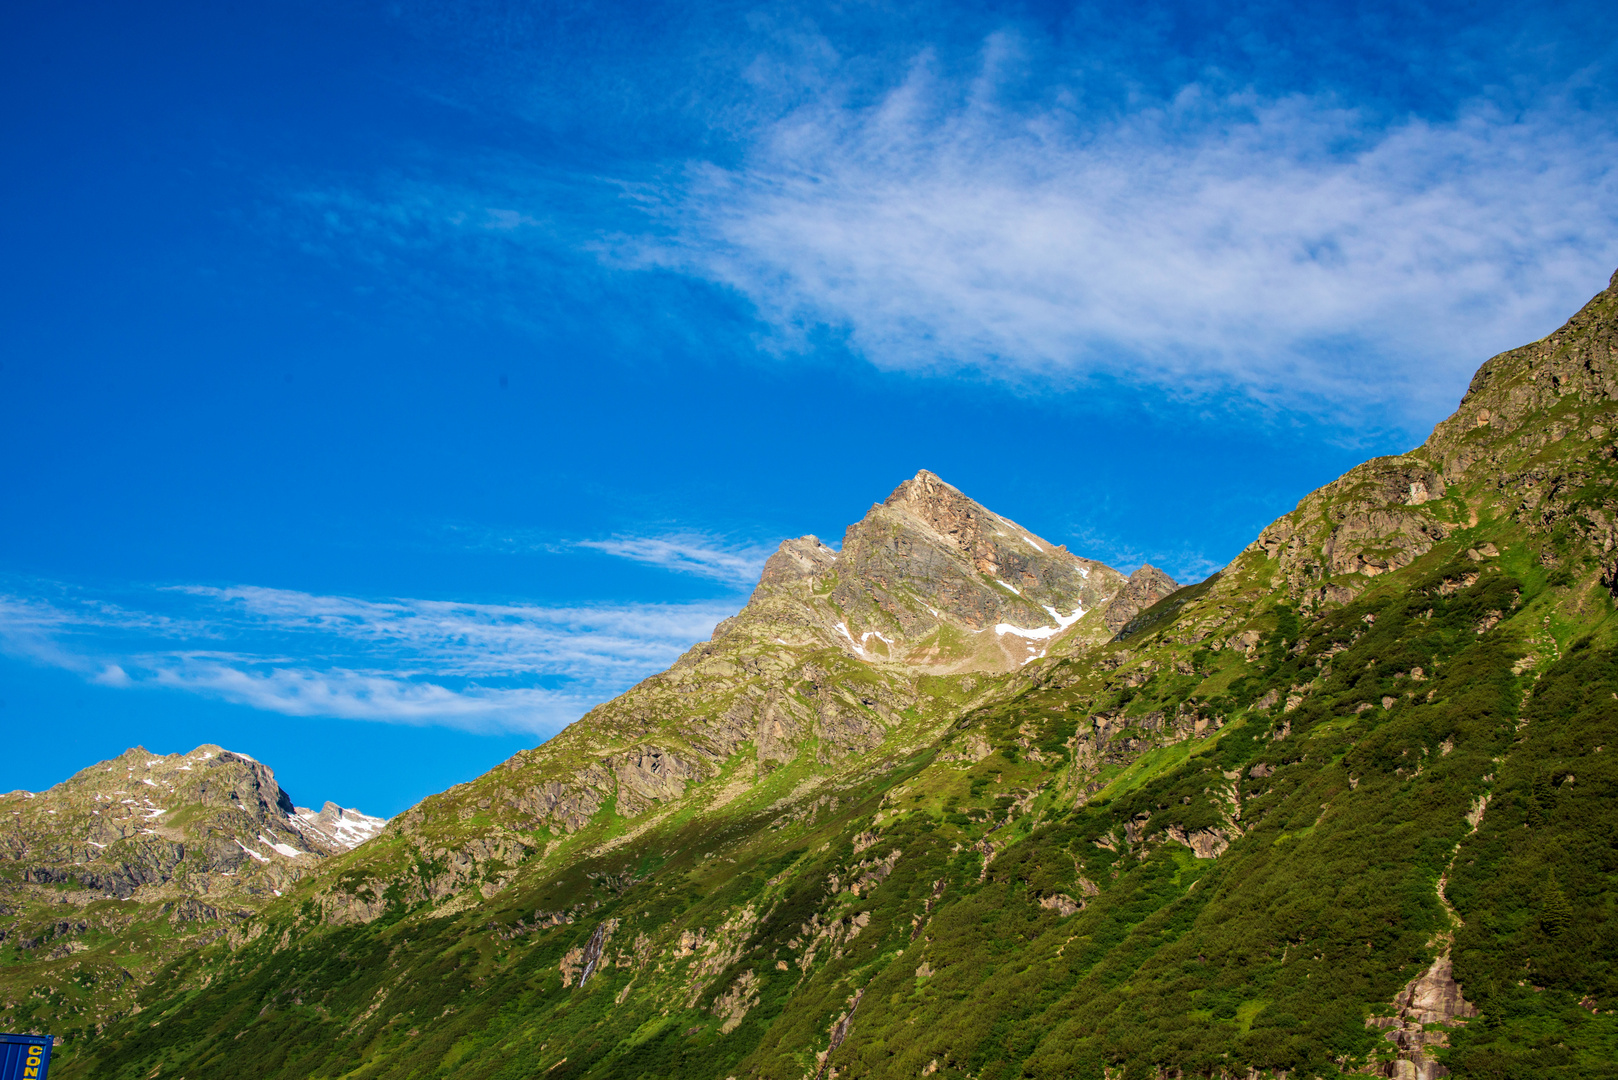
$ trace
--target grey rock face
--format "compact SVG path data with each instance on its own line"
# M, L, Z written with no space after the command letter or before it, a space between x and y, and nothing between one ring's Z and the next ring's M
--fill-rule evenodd
M1103 617L1106 627L1115 635L1136 615L1178 590L1180 585L1165 573L1149 564L1144 564L1135 571L1107 605Z
M1448 1032L1437 1028L1454 1028L1479 1015L1477 1009L1463 997L1461 986L1455 981L1450 957L1446 954L1436 959L1427 971L1409 982L1394 999L1396 1015L1367 1018L1367 1026L1386 1029L1385 1038L1397 1046L1397 1057L1379 1067L1380 1074L1400 1080L1431 1080L1448 1075L1448 1070L1436 1060L1433 1049L1448 1045Z
M846 531L840 553L811 536L786 541L770 559L746 609L716 630L715 643L738 634L779 644L833 646L866 663L895 663L931 671L1009 670L1044 652L1045 644L1074 620L1106 603L1124 584L1123 576L1103 564L1074 555L975 502L925 469L903 484Z

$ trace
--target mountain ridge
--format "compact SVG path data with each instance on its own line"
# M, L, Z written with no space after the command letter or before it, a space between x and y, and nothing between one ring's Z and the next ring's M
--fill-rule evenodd
M1458 410L1418 449L1369 461L1306 496L1212 578L1180 590L1145 566L1129 578L1050 546L923 471L849 529L840 552L802 537L772 555L746 608L669 668L478 779L431 797L255 915L189 952L138 991L140 1009L89 1026L73 1005L7 1000L10 1021L63 1028L62 1075L227 1077L251 1056L261 1076L1097 1077L1352 1075L1610 1076L1618 994L1618 856L1606 825L1618 809L1618 638L1613 541L1618 515L1618 273L1561 331L1485 362Z
M100 1017L133 1000L131 992L170 959L245 920L333 856L349 851L380 831L385 821L327 802L320 812L296 806L269 768L248 755L207 743L185 754L157 755L140 746L90 766L42 792L15 791L0 795L0 917L0 943L11 943L13 961L42 953L58 961L89 952L124 957L116 963L117 984L103 995L96 1011ZM0 993L14 992L15 963L0 969Z

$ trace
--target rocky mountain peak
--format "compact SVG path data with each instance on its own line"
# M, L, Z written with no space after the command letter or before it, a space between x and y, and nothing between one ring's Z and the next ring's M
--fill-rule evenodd
M996 516L930 471L921 469L913 478L902 482L881 505L910 515L936 533L939 539L969 558L982 547L985 521Z
M21 864L21 878L34 882L76 881L92 892L129 897L153 890L206 896L270 894L305 875L324 857L350 849L379 831L383 821L329 804L320 815L296 806L268 767L250 756L207 743L186 754L157 755L139 746L87 768L42 793L14 792L0 799L0 858Z
M306 837L316 833L335 851L347 851L379 834L387 823L387 819L368 815L352 808L344 808L331 801L326 801L318 813L306 807L295 807L292 816L294 823Z
M1111 599L1125 581L1122 575L1103 564L1076 556L978 503L930 471L921 470L846 530L840 552L811 535L785 541L766 563L758 586L745 610L716 629L715 642L741 630L758 641L835 647L866 663L897 663L933 671L1008 670L1043 655L1051 639Z
M982 506L928 470L920 470L915 477L900 484L880 506L908 515L931 532L938 543L967 559L978 572L991 575L999 572L1004 547L1024 545L1037 553L1059 551L1065 554L1065 549L1034 538L1028 531Z

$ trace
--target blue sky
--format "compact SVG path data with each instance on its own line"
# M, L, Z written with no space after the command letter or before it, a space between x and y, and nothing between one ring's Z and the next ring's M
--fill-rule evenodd
M784 536L831 538L924 466L1047 538L1125 569L1148 560L1189 581L1215 570L1303 494L1371 455L1406 450L1452 409L1480 361L1559 326L1618 266L1618 13L1608 4L551 5L503 3L22 4L0 11L0 180L9 210L0 224L0 562L0 788L41 788L135 743L170 753L213 741L265 759L302 803L331 799L386 815L492 765L669 662L743 602L762 558Z

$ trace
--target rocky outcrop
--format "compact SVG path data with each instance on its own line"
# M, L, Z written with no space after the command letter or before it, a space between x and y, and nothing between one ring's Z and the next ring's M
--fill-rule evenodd
M1317 590L1323 600L1347 599L1358 587L1337 585L1333 592L1331 579L1354 575L1369 578L1408 566L1446 537L1452 528L1428 505L1445 496L1447 488L1442 474L1420 460L1408 457L1374 459L1307 496L1295 511L1268 526L1248 548L1278 562L1281 580L1295 593Z
M678 798L683 795L687 784L707 778L708 771L701 766L655 746L646 746L633 749L607 761L617 782L617 812L628 817L637 816L649 809L654 802Z
M1455 414L1438 424L1425 444L1407 454L1371 460L1304 498L1296 510L1268 526L1248 549L1279 565L1274 584L1301 598L1340 603L1356 597L1369 579L1407 566L1462 528L1474 526L1484 493L1503 504L1517 521L1541 536L1576 536L1587 553L1608 569L1600 579L1618 582L1618 504L1612 497L1592 498L1592 484L1612 460L1614 430L1608 413L1618 394L1618 285L1610 284L1564 326L1539 342L1495 356L1479 369ZM1548 566L1565 558L1554 549L1540 554ZM1467 490L1465 506L1454 496L1459 487Z
M1221 830L1214 828L1206 828L1189 832L1178 826L1171 826L1165 831L1169 839L1192 850L1195 856L1200 859L1216 858L1229 847L1230 840Z
M1599 422L1599 433L1579 421L1576 413L1546 424L1546 414L1569 401L1584 405L1618 401L1618 276L1616 272L1607 287L1561 328L1537 342L1499 355L1481 365L1455 413L1437 425L1426 446L1452 483L1481 462L1500 463L1504 455L1524 447L1536 448L1567 438L1610 443L1608 424Z
M727 1035L739 1027L748 1012L760 1002L759 990L760 980L751 969L742 973L726 992L715 1001L711 1012L722 1019L720 1030L722 1035Z
M1133 572L1119 591L1106 605L1102 618L1109 631L1116 635L1136 616L1179 589L1179 584L1165 573L1149 564L1144 564Z
M837 561L837 553L813 535L783 541L776 552L765 562L759 583L759 587L775 587L813 577L828 572Z
M1059 917L1066 917L1075 914L1085 906L1082 901L1076 901L1065 893L1057 893L1041 897L1038 902L1040 907L1046 909L1056 911Z
M550 826L563 833L573 832L584 827L605 803L614 782L612 774L597 764L577 771L571 780L550 779L541 781L525 788L506 789L507 806L517 815L516 822L528 828Z
M1454 980L1450 957L1446 954L1436 959L1426 972L1409 982L1393 1001L1396 1012L1393 1016L1367 1018L1366 1026L1386 1030L1385 1038L1397 1048L1394 1059L1370 1067L1365 1071L1399 1080L1429 1080L1448 1075L1448 1069L1437 1062L1433 1050L1448 1044L1448 1031L1430 1028L1454 1028L1479 1015L1477 1009L1464 999L1461 986Z

